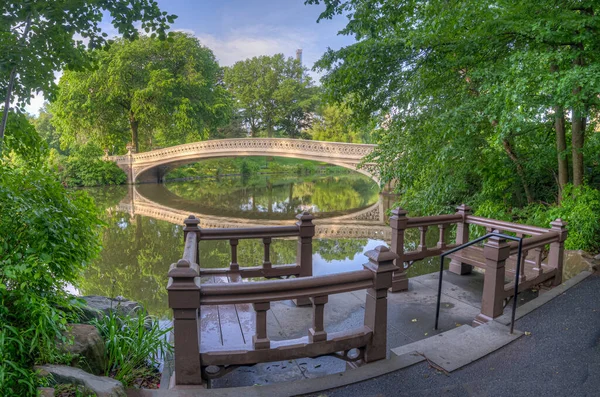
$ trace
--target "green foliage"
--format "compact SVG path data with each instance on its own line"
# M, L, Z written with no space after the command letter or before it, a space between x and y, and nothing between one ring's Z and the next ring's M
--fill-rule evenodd
M402 203L415 215L447 212L462 201L485 212L520 218L517 212L527 212L536 207L554 207L566 193L568 183L578 186L588 183L599 187L598 133L594 133L600 111L600 53L594 32L600 27L599 2L541 1L470 0L448 1L306 0L310 4L325 4L320 20L339 14L348 15L349 21L341 33L355 37L356 43L337 50L328 50L317 64L317 69L325 72L323 80L326 99L349 105L355 123L377 125L372 137L379 146L369 158L378 164L383 182L396 180ZM578 245L589 247L590 232ZM564 205L586 215L587 209Z
M0 169L0 395L34 395L37 381L30 367L35 363L50 362L61 362L63 359L56 349L56 340L65 339L61 336L67 322L73 319L68 297L64 291L67 283L76 284L81 271L99 250L100 219L90 197L81 192L68 192L44 169L18 168L5 162Z
M137 370L150 366L157 366L161 357L165 357L166 353L172 353L173 349L172 345L168 343L167 337L173 328L161 328L160 323L152 317L140 315L135 317L119 314L115 311L111 311L108 315L92 322L98 329L106 344L108 367L106 371L107 377L110 373L116 379L122 382L126 387L131 385Z
M591 252L597 252L600 248L600 191L584 186L576 188L568 186L564 193L564 198L560 206L551 208L548 212L548 220L560 218L568 223L568 230L569 236L565 243L565 249L582 249Z
M117 166L115 162L102 160L100 156L102 152L96 145L91 144L87 144L72 151L70 157L65 157L58 161L58 169L62 168L60 173L62 181L69 187L82 186L117 185L127 182L127 176L124 171Z
M368 131L368 127L358 127L353 124L352 111L345 103L339 104L326 104L321 107L318 112L318 118L314 120L308 132L314 140L339 142L358 143L369 142L370 139Z
M54 115L52 122L60 133L63 145L93 140L103 147L124 151L127 142L133 142L137 151L150 149L206 139L218 127L227 123L231 113L230 98L221 83L222 72L211 50L201 45L195 37L181 33L172 33L166 41L143 37L135 41L117 40L107 50L94 52L96 68L92 71L66 71L61 78L59 95L50 107Z
M300 137L302 133L310 124L308 113L315 108L317 90L306 70L300 63L292 58L285 59L282 53L271 56L262 56L240 61L225 69L224 82L228 90L233 96L240 115L250 130L252 136L258 136L264 132L270 138L276 134L291 137Z
M104 16L110 16L111 23L124 38L131 39L138 37L139 21L146 32L164 39L169 25L177 17L160 11L155 0L132 0L126 5L120 0L73 0L35 1L19 0L0 3L0 98L2 105L14 103L16 109L12 111L6 106L1 107L3 113L19 114L30 101L33 92L42 92L48 100L53 97L57 88L54 82L54 72L66 69L79 70L90 65L91 59L87 50L104 47L107 43L107 34L99 27ZM5 133L4 125L0 123L0 153Z
M600 249L600 191L586 186L576 187L568 184L563 193L563 199L560 205L545 205L536 203L528 205L522 208L507 209L501 202L487 201L478 205L475 212L479 216L539 226L549 228L551 222L559 218L567 222L568 236L564 248L573 250L582 249L593 253Z

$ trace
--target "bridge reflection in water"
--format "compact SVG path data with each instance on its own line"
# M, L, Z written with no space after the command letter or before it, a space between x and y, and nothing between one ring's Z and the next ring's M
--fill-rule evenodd
M176 209L151 200L141 193L143 186L139 189L135 186L131 185L127 195L114 209L120 212L128 213L132 216L141 215L179 225L192 213L200 219L200 228L233 228L284 225L294 224L293 216L288 220L258 219L251 219L239 217L220 216L211 214L194 213L184 209ZM382 194L376 203L351 213L327 218L318 218L313 221L315 225L315 239L345 239L352 238L391 241L391 230L386 224L386 213L395 198ZM162 185L151 185L155 188Z

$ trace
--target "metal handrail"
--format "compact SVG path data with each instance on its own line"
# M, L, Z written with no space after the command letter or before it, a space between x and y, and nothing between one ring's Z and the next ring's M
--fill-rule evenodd
M513 308L511 316L511 321L510 334L512 334L514 330L514 325L517 302L518 288L520 272L522 249L522 242L523 238L508 235L496 232L492 232L445 252L440 255L440 269L438 290L435 325L435 330L438 330L438 324L440 308L443 272L444 268L444 258L449 255L454 253L488 238L493 236L495 237L499 237L515 241L518 241L518 246L517 261L515 283L514 289Z

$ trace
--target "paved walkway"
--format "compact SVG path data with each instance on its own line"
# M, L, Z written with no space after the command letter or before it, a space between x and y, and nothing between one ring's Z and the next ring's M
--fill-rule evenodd
M415 277L410 279L408 291L388 295L388 349L425 339L437 334L471 323L475 316L480 313L481 298L483 287L483 274L475 272L469 275L460 276L446 271L444 275L440 317L440 326L438 331L433 331L438 283L438 272ZM257 385L268 385L276 383L316 378L346 371L346 365L344 361L331 357L323 357L315 359L308 358L279 362L263 363L250 367L241 367L222 377L211 381L212 388L238 387ZM269 337L273 340L303 337L312 323L312 309L308 307L296 307L291 301L273 302L267 317ZM366 292L364 290L330 296L329 302L325 307L326 328L329 333L362 326L364 319L364 305ZM521 295L520 305L536 297L537 293L526 292ZM510 307L506 307L505 313L510 313Z
M512 396L600 396L600 273L597 272L563 294L517 321L516 328L529 333L505 347L461 369L446 375L431 368L425 361L408 368L360 383L315 394L313 396L341 397L398 396Z

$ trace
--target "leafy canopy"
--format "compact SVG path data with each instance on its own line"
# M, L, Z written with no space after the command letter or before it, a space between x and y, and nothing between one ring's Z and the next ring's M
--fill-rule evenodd
M284 58L283 54L277 54L273 56L261 56L237 62L231 67L225 69L224 81L227 88L234 98L235 104L249 128L253 137L265 132L268 137L275 136L275 132L292 137L298 137L310 124L309 113L313 110L316 103L316 89L311 78L307 75L306 70L298 61L292 58Z
M176 16L160 11L155 0L27 0L0 1L0 99L4 100L11 71L15 67L17 72L13 92L18 106L22 107L29 102L32 92L43 92L48 98L52 97L56 89L54 81L54 73L65 68L81 69L89 63L88 49L102 48L108 43L107 34L101 30L100 23L105 16L111 19L111 23L124 38L129 39L137 38L139 33L135 22L141 22L141 29L165 39L169 23L173 22Z
M135 41L118 40L106 51L95 51L96 67L93 71L67 71L61 79L59 96L52 104L53 122L62 137L63 144L93 140L112 151L123 151L128 140L134 143L137 150L178 144L206 139L209 133L227 122L230 116L230 98L220 82L221 70L211 50L201 45L195 37L181 33L173 33L167 40L162 41L148 37L142 37Z

